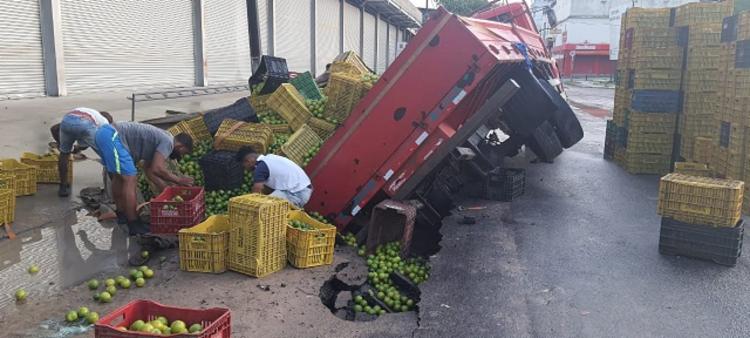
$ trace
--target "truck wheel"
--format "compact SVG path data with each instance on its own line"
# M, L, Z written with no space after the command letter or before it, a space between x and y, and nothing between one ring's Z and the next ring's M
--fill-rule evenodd
M520 87L520 90L504 105L503 110L502 118L510 130L514 133L526 137L530 136L539 125L550 118L552 114L557 108L552 99L540 82L528 69L519 66L509 74L509 78L514 80Z
M551 121L554 126L556 134L559 139L561 144L564 148L568 148L580 141L583 137L584 133L579 121L570 106L552 85L547 80L540 80L542 86L558 108L552 113Z
M562 153L563 149L559 139L556 134L555 130L549 122L545 121L539 126L527 140L526 144L541 161L551 163L556 157Z

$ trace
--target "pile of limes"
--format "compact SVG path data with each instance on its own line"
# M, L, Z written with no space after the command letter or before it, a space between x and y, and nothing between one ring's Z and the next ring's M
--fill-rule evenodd
M147 201L151 200L154 196L149 183L146 178L145 174L142 170L138 170L138 188L142 195L145 201Z
M356 248L357 246L357 241L356 237L353 233L349 232L341 236L342 238L348 245Z
M268 153L270 153L277 154L280 150L282 145L284 145L288 140L290 135L288 134L274 134L274 136L273 143L269 146Z
M265 84L265 82L262 82L251 86L251 94L254 95L259 95Z
M253 171L245 171L242 187L231 190L217 190L206 192L205 199L206 215L209 216L220 214L227 214L229 201L233 197L248 194L251 192L253 181Z
M322 145L322 143L318 143L318 144L310 148L307 152L303 157L302 163L302 167L306 167L307 165L314 156L319 152Z
M362 76L362 80L363 82L372 86L373 85L378 81L379 77L378 75L370 73L366 74L365 74Z
M193 178L196 186L204 186L204 179L202 170L199 164L199 160L212 149L212 140L206 140L197 143L194 147L193 152L182 157L178 162L180 172Z
M322 96L322 98L317 100L307 99L305 100L305 104L308 109L314 117L323 119L324 117L325 108L328 100L327 96Z
M371 306L368 303L360 294L354 297L355 304L354 307L355 312L364 312L371 315L375 315L379 316L385 314L385 310L380 307L379 305Z
M296 220L291 220L287 223L292 227L303 231L307 231L316 230L314 227L304 222Z
M399 242L392 242L382 246L378 246L375 255L371 255L367 257L368 274L368 280L375 290L369 290L370 295L385 303L394 312L403 312L410 311L414 308L415 304L414 300L410 299L398 290L390 279L390 274L394 272L398 272L410 279L413 283L418 284L426 280L429 276L429 267L425 264L415 259L411 259L406 261L402 260L399 254L400 250L400 246ZM355 311L362 312L366 312L370 314L378 314L379 311L367 311L369 304L364 304L358 303L355 296ZM360 248L360 253L364 252L364 248ZM374 310L374 305L368 308ZM356 239L354 243L356 247Z
M175 320L170 323L166 317L162 316L157 316L156 319L150 321L138 320L134 321L129 327L121 326L116 328L119 330L124 332L131 331L160 335L187 334L200 333L203 329L202 325L197 323L189 326L182 320Z
M286 124L287 122L277 113L273 111L269 110L267 111L258 113L259 122L262 123L266 124L275 125Z
M309 216L322 223L329 224L329 226L331 222L330 222L324 217L318 213L313 211L309 212L307 212Z

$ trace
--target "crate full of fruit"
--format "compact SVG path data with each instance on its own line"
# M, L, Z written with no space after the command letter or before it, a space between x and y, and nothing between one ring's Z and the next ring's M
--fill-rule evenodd
M286 235L287 243L287 257L289 262L294 266L298 268L305 268L323 265L332 264L334 255L334 248L336 233L336 228L332 225L321 222L315 219L304 212L295 210L290 212Z
M205 206L204 189L201 187L167 187L160 195L150 201L151 210L151 232L161 234L176 233L181 229L195 225L203 221L205 214Z
M95 338L125 338L158 337L167 336L171 337L212 338L229 338L231 334L231 314L229 309L223 308L195 309L169 306L146 300L135 300L104 316L95 323Z

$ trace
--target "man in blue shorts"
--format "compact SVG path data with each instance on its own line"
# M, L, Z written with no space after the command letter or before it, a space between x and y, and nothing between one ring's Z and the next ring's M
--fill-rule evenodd
M178 159L183 155L192 152L193 140L189 135L182 133L174 136L163 130L147 124L132 122L119 122L111 125L102 126L96 133L95 140L102 162L112 179L112 190L113 198L117 207L118 222L128 224L129 235L140 235L148 232L148 226L139 220L136 208L137 171L136 164L142 161L145 174L156 186L159 192L169 185L179 185L188 186L193 184L193 178L177 176L167 169L166 162L168 158Z
M50 130L54 139L58 144L60 152L58 164L58 169L60 180L58 195L62 197L67 197L70 193L70 183L67 179L68 175L68 165L71 153L77 153L91 147L97 150L94 139L97 128L112 123L113 119L111 115L106 112L100 112L93 109L80 107L73 109L64 116L61 123L53 125Z

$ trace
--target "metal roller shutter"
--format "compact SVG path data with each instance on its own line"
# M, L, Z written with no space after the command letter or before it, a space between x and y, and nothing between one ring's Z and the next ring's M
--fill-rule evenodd
M269 0L256 0L257 6L257 10L258 20L261 51L261 55L267 55L271 54L269 50L269 41L270 37L268 33L268 18L269 16L267 2Z
M371 69L375 69L376 54L375 56L376 32L376 17L370 13L364 12L363 39L363 47L362 56L363 60Z
M221 84L234 84L246 82L251 74L251 62L246 2L231 0L212 0L204 2L204 46L206 53L206 74L208 85L213 86Z
M387 66L387 54L388 26L387 22L381 19L378 19L377 29L378 29L377 68L376 72L379 74L382 74Z
M344 2L344 51L354 51L361 56L362 52L360 49L361 31L361 14L359 8Z
M191 0L172 0L152 1L142 0L120 1L78 0L60 0L64 53L65 77L68 93L130 88L137 89L193 86L195 82L192 4Z
M316 7L316 72L321 75L325 70L325 66L333 60L340 52L340 46L339 46L341 27L340 26L340 2L337 0L317 0Z
M43 95L45 90L41 36L39 0L8 0L0 2L0 38L0 82L0 100L13 96L24 96Z
M298 0L294 1L284 0L274 1L274 55L286 59L289 70L296 72L304 72L311 69L311 56L310 51L312 47L310 39L311 35L310 29L311 23L311 2L308 0Z
M397 41L397 33L398 29L397 27L393 25L389 25L389 32L388 37L389 35L388 44L388 65L392 64L395 59L396 55Z

